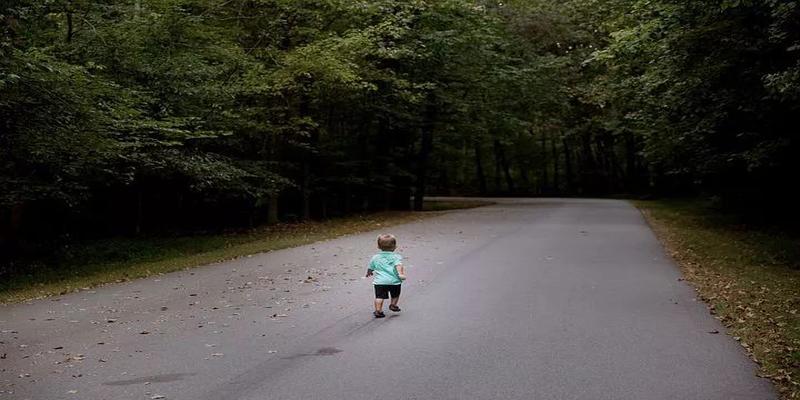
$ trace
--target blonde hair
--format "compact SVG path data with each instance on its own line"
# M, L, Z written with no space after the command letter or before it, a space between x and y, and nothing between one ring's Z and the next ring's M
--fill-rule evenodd
M394 235L388 234L380 234L377 239L378 248L383 251L394 251L396 248L396 239Z

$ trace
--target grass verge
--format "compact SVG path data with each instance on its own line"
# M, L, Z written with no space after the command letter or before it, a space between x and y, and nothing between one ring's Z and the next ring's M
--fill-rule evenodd
M478 207L495 204L494 202L481 200L437 200L433 201L425 201L423 204L423 211L443 211L457 209L475 208Z
M640 201L636 203L669 253L680 265L685 277L696 289L700 297L707 302L710 312L726 326L729 332L760 366L760 375L771 379L776 385L783 399L799 399L800 393L800 237L795 233L743 225L735 217L713 210L708 204L694 200Z
M81 244L69 250L56 260L44 261L29 274L5 277L0 282L0 303L12 303L46 296L63 294L108 283L118 282L160 274L234 258L241 256L302 245L341 236L419 220L441 214L440 212L381 212L367 215L345 217L318 222L309 222L294 224L280 224L237 233L165 237L133 238L117 238ZM436 201L430 204L426 203L425 210L439 211L483 206L491 203L477 202Z

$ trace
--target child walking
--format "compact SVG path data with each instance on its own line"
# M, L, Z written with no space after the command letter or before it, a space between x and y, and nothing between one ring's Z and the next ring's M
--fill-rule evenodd
M394 312L399 312L402 310L397 306L401 290L401 284L406 278L404 267L401 263L402 257L398 254L393 252L396 248L396 239L393 235L387 234L378 235L377 241L378 247L381 251L372 257L366 275L368 277L373 276L373 282L375 290L374 313L375 318L381 318L385 317L383 310L383 303L391 294L391 299L389 309Z

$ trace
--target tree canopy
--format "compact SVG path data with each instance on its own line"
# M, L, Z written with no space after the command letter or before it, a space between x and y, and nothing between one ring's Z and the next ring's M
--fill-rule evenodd
M362 210L419 207L425 193L503 195L705 194L732 206L777 213L791 212L797 199L790 188L799 166L795 117L800 105L800 10L796 1L567 0L563 1L391 0L8 0L0 10L0 241L139 233L178 229L209 229L306 218L323 218Z

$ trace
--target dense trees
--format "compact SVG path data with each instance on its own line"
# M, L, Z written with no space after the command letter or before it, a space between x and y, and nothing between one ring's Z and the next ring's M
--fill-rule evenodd
M0 240L6 244L76 235L130 234L168 229L213 228L336 215L359 210L418 207L423 193L534 195L599 195L621 193L706 193L733 204L783 203L785 211L794 200L789 188L798 169L796 127L800 76L799 5L793 1L659 1L569 0L557 4L541 0L494 2L470 0L300 0L8 0L0 11Z
M638 1L627 6L629 12L605 21L611 37L605 47L592 55L591 61L602 66L599 102L605 106L602 118L612 134L622 135L628 132L640 143L644 163L655 190L670 191L690 188L719 196L723 201L786 213L797 199L788 188L800 169L796 157L798 146L794 116L798 110L798 56L800 9L795 1L722 1L695 2L665 1Z

